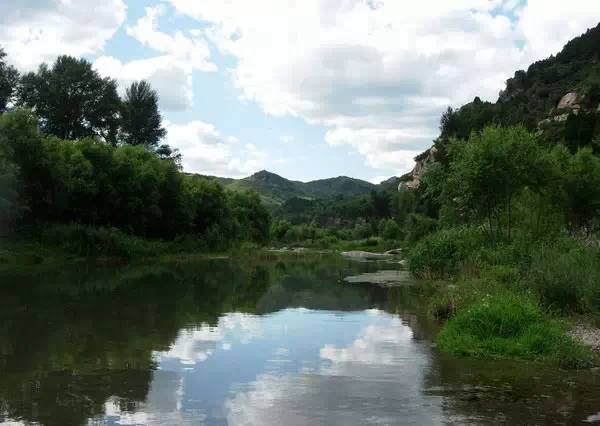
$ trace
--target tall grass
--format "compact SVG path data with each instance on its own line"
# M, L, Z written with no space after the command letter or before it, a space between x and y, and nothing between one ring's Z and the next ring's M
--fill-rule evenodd
M442 279L458 272L464 262L472 256L473 252L483 247L485 243L485 236L479 228L465 226L440 230L424 238L410 249L408 261L411 270L417 277L431 279Z
M586 247L573 241L565 241L552 245L541 246L532 256L532 261L528 276L529 281L532 287L540 296L543 303L547 306L565 313L573 312L582 313L600 312L600 249L592 247Z

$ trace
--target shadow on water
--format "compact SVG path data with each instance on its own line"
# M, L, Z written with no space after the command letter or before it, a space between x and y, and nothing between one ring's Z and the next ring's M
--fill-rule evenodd
M485 424L570 424L579 422L600 411L600 379L596 373L563 372L532 364L455 359L437 354L430 341L440 326L426 315L417 292L411 287L384 288L372 285L344 283L345 277L391 269L390 264L349 262L333 257L316 260L258 261L213 260L191 263L103 269L81 268L53 273L5 274L0 281L0 420L51 425L110 424L323 424L406 423L421 424L462 423Z

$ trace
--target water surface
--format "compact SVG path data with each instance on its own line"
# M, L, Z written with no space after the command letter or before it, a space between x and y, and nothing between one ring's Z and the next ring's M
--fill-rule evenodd
M504 424L575 424L600 418L600 375L596 372L569 372L529 363L457 359L437 353L430 341L440 326L426 316L416 287L410 287L405 273L400 273L402 286L390 289L387 277L383 286L360 283L357 277L381 276L401 267L394 263L364 263L328 257L309 260L264 261L216 260L182 264L101 268L82 266L59 272L13 274L0 276L0 424L89 425L215 425Z

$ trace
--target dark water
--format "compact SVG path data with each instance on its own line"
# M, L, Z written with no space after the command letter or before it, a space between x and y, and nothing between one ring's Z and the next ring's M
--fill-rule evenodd
M357 263L335 259L284 261L206 261L198 263L119 268L92 268L80 266L69 271L0 275L0 423L63 425L101 424L116 425L221 425L504 424L576 424L600 418L600 375L596 372L568 372L529 363L456 359L436 353L430 342L439 326L425 315L415 287L385 288L356 283L343 284L344 277L392 269L392 264Z

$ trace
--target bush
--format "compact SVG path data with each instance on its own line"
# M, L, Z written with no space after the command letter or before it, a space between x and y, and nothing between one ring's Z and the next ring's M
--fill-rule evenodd
M416 276L426 278L443 278L458 271L460 265L471 256L474 251L482 247L486 241L483 232L474 227L458 227L439 231L424 238L411 249L408 258L410 269Z
M356 224L353 230L352 235L353 239L357 240L367 238L371 236L372 232L371 227L367 224Z
M417 214L412 214L408 217L407 224L407 236L406 238L408 243L414 243L420 240L433 232L437 229L438 224L436 220L423 215Z
M113 256L120 257L151 256L156 255L165 248L164 243L156 242L152 242L136 237L128 235L114 228L96 228L88 227L77 224L69 225L54 225L43 231L41 238L42 242L48 244L60 247L79 256Z
M591 356L589 350L577 344L569 337L564 334L561 324L548 317L533 300L527 297L508 292L501 292L483 299L460 311L448 321L436 339L440 349L460 356L491 357L512 357L528 359L554 361L567 366L577 367L589 363Z
M401 229L395 221L391 219L382 219L378 226L379 235L385 239L390 240L395 240L399 238L401 233Z
M540 295L542 301L545 305L563 312L575 312L584 313L600 311L600 249L585 247L572 241L564 241L560 244L542 246L533 255L529 278L533 287Z

